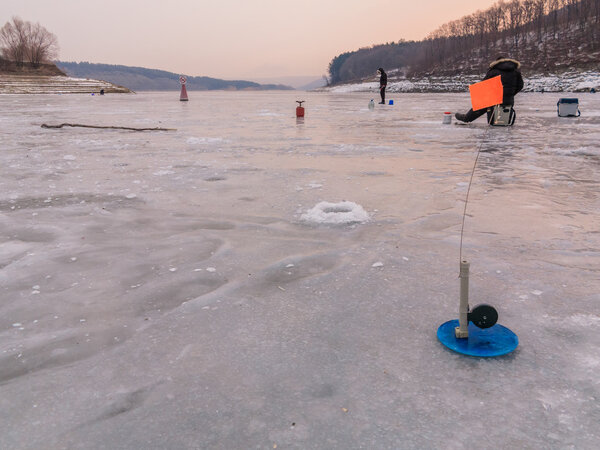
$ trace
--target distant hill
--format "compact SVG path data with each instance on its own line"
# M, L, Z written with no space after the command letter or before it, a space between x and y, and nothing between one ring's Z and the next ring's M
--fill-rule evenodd
M314 80L311 82L306 84L299 87L297 88L300 90L309 91L318 89L326 86L327 84L327 79L328 78L324 77L319 79Z
M485 11L480 11L443 25L421 41L401 41L362 48L335 56L329 66L330 83L334 85L376 78L374 73L379 66L401 78L404 74L410 80L431 77L451 77L483 74L492 60L501 54L521 61L524 75L537 75L550 74L560 76L564 73L597 71L600 66L600 13L598 0L573 0L559 2L551 0L511 0L506 2L500 1Z
M67 62L59 61L55 64L70 76L82 78L89 78L107 81L137 91L164 91L180 89L179 78L180 74L160 70L119 65L100 64L85 62ZM291 90L291 87L277 84L261 84L249 81L239 80L225 80L200 76L195 77L187 76L187 90Z
M302 75L297 75L293 76L263 77L253 78L253 81L263 84L282 84L293 87L294 89L301 90L310 90L322 87L327 85L327 78L324 74L321 77L313 75L312 76Z

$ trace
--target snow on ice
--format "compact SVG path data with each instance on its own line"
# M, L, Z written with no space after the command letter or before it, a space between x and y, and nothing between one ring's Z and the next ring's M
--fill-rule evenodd
M318 224L344 224L363 223L369 221L369 215L362 206L350 201L344 201L335 203L323 201L317 204L299 217L303 221Z

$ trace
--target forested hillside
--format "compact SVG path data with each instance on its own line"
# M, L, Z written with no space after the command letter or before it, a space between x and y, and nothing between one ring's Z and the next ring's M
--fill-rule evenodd
M412 64L423 46L423 42L405 41L400 41L397 43L389 43L360 49L356 51L343 53L332 60L329 66L329 83L334 85L345 82L362 79L362 78L375 75L376 69L383 66L386 70L406 68Z
M98 64L83 62L57 62L57 66L71 76L82 78L90 78L108 81L115 84L126 87L135 91L176 90L180 89L179 74L172 73L167 71L118 65ZM263 84L240 80L224 80L207 77L191 77L187 78L187 89L192 90L277 90L292 88L283 85Z
M372 75L379 65L391 71L397 69L411 77L434 76L461 74L481 74L490 61L502 54L521 60L524 70L530 73L555 73L567 70L596 70L600 65L600 0L513 0L509 2L500 1L485 11L480 11L443 25L433 32L424 41L389 43L342 54L332 60L329 67L330 83L337 84L360 79Z

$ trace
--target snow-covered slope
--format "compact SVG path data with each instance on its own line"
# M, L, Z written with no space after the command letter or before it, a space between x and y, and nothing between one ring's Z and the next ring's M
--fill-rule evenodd
M525 84L524 92L571 92L590 91L593 87L596 91L600 91L600 73L596 71L589 71L583 72L575 71L558 74L550 74L546 75L538 74L529 75L524 73ZM411 93L418 92L463 92L467 90L469 85L481 80L484 74L480 75L467 75L459 77L442 76L408 79L403 77L390 79L388 83L387 91ZM380 83L371 81L363 82L345 84L323 89L333 92L340 93L377 91Z
M102 88L107 93L127 93L131 92L129 89L99 80L88 79L59 76L17 75L12 75L0 74L0 94L48 94L99 93Z

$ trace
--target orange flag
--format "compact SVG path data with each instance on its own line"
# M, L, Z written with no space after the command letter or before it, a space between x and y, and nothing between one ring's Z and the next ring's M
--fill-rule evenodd
M482 109L501 104L503 100L503 88L500 75L471 85L469 87L471 98L472 107L473 111Z

